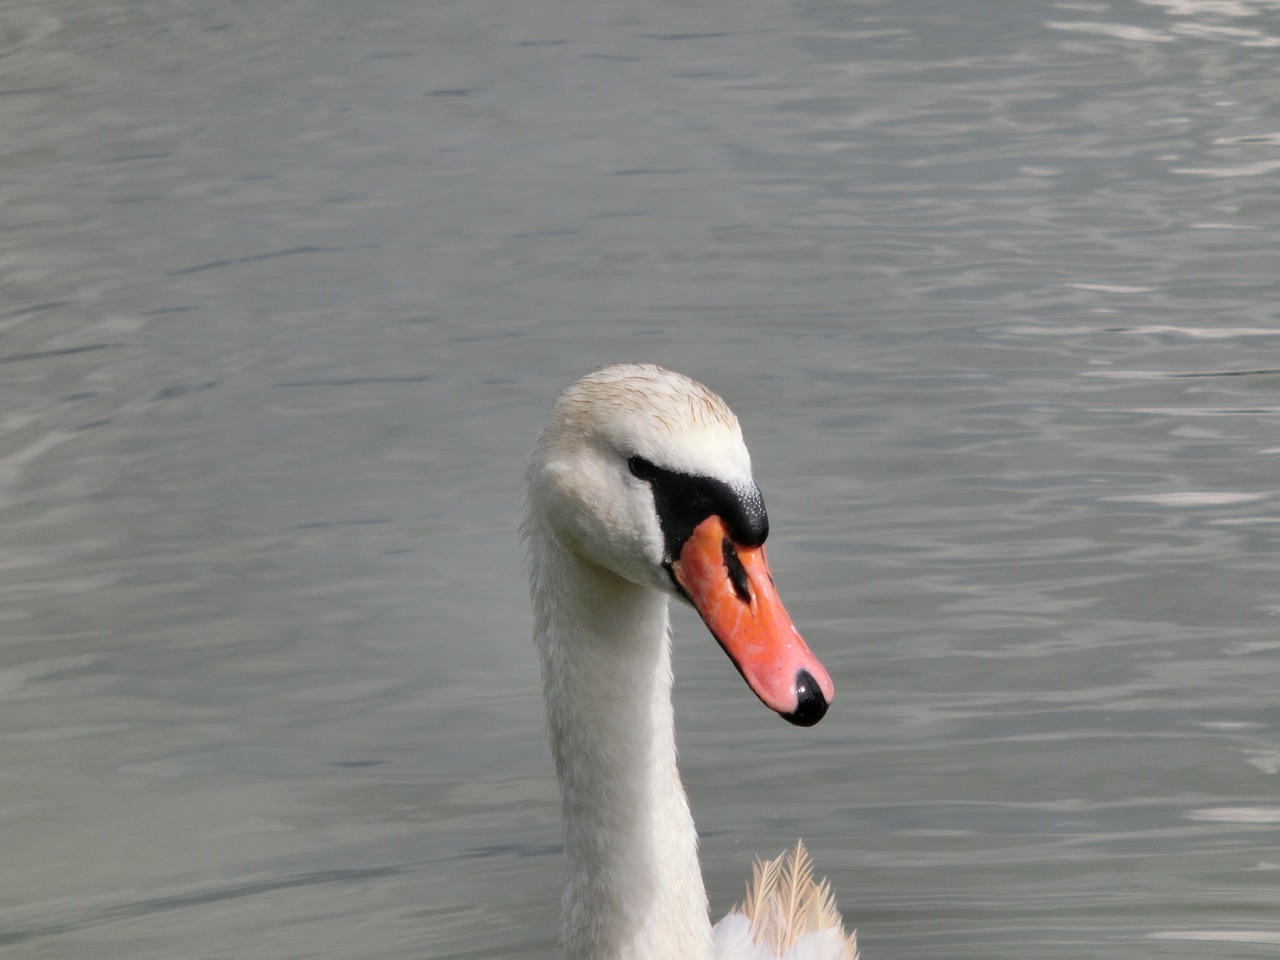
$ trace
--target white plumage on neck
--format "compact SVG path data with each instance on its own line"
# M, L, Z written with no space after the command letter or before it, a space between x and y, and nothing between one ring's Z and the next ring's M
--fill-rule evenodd
M534 556L535 642L540 655L551 743L560 782L567 875L562 914L562 934L567 960L647 960L666 957L700 960L711 957L711 930L696 848L696 832L677 770L671 697L672 671L666 595L631 583L572 554L544 525L531 524L526 533Z

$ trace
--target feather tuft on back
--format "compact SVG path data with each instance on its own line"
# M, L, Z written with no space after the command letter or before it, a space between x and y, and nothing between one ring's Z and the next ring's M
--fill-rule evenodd
M772 860L757 860L753 867L753 879L747 886L745 899L717 924L714 934L721 952L732 945L738 952L726 951L717 955L768 960L859 960L855 932L846 933L828 881L814 879L812 862L802 842L798 842L795 849Z

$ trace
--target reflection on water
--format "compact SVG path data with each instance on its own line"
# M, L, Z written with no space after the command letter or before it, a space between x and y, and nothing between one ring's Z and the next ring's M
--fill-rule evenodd
M515 529L521 461L555 392L588 367L616 359L652 359L693 374L724 394L743 422L772 515L771 559L793 614L841 689L822 725L798 732L765 716L694 618L675 616L681 756L716 914L738 899L752 859L805 837L872 958L1271 956L1275 946L1277 719L1277 303L1273 4L1260 0L1026 4L818 3L757 8L374 3L357 16L336 4L71 4L11 3L0 26L4 309L0 312L1 730L0 941L14 957L555 957L560 835Z

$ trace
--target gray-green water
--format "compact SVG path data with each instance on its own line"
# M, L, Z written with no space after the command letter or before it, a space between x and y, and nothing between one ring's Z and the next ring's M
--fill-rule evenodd
M653 359L701 378L728 398L743 421L772 516L771 559L790 610L835 677L839 698L820 727L795 731L763 711L693 617L677 614L678 733L714 911L738 898L752 856L807 839L871 960L1273 957L1280 942L1280 321L1280 116L1276 111L1277 4L1263 0L1066 3L675 2L80 2L15 0L0 19L0 944L14 958L554 958L560 834L515 533L521 460L555 392L584 370L613 359Z

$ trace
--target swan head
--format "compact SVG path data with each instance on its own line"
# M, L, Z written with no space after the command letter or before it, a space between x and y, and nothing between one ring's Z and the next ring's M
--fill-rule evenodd
M717 394L688 377L648 364L616 364L597 370L576 381L557 399L528 469L530 524L536 518L575 556L637 585L666 593L692 604L759 699L791 722L810 726L823 717L834 692L830 677L800 636L778 598L763 551L769 524L762 497L753 479L750 459L737 418Z

